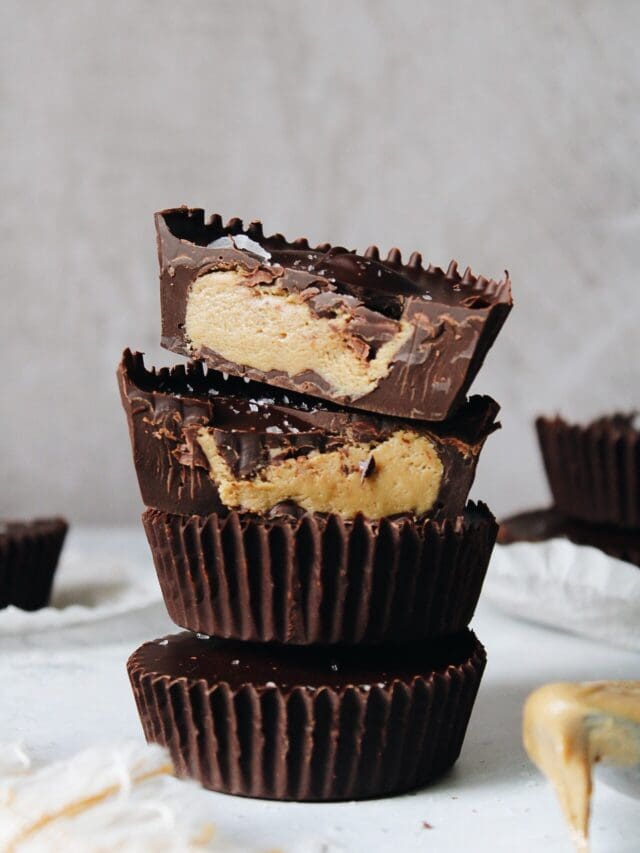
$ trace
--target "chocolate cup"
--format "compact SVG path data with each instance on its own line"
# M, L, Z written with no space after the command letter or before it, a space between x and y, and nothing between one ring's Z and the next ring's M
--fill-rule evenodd
M184 516L148 509L142 517L169 616L179 626L198 633L229 639L294 644L402 644L455 633L468 626L476 607L497 532L496 520L485 505L469 503L463 516L444 520L401 518L371 522L361 516L348 523L333 515L307 514L300 519L283 517L272 520L233 513L226 516Z
M472 632L466 632L422 649L385 650L303 649L201 640L188 633L143 645L128 659L128 671L146 740L168 747L178 776L196 778L205 788L236 795L283 800L312 801L355 800L389 795L422 786L444 773L458 758L486 661L485 650Z
M576 520L629 528L640 528L640 432L633 427L633 415L616 414L595 421L585 426L570 424L558 417L552 419L541 417L535 422L546 472L556 509L562 514Z
M22 522L12 521L0 523L0 609L12 605L27 611L35 611L48 605L55 572L68 527L67 522L61 518L53 518Z
M449 421L437 424L410 423L349 410L229 377L203 368L198 363L159 370L145 368L142 354L125 351L118 372L122 401L127 416L134 462L143 502L147 507L187 515L224 514L230 510L221 499L205 455L193 437L200 427L212 428L227 447L227 460L236 476L257 476L272 452L285 457L297 452L326 451L329 446L340 447L357 440L381 442L400 429L409 429L433 443L444 470L431 516L441 509L452 516L462 511L474 479L477 463L486 438L501 426L495 420L500 406L489 397L471 397ZM268 431L266 416L282 426L275 434ZM246 404L261 412L247 415ZM291 430L292 423L301 426Z
M552 508L531 511L518 514L501 521L498 534L498 542L505 545L520 542L540 542L555 538L566 538L578 545L595 547L612 557L640 566L640 530L630 530L612 526L583 523L568 518Z
M206 220L203 209L182 207L159 212L155 216L161 284L162 346L176 353L205 360L212 368L367 411L423 421L441 421L451 417L462 403L487 354L512 308L511 283L507 272L500 282L475 274L468 268L462 273L454 260L445 270L430 264L423 266L421 254L414 252L405 264L395 247L382 259L378 248L372 245L361 256L327 243L312 247L306 238L288 241L281 234L265 235L261 223L254 221L246 226L236 217L225 224L217 213ZM252 252L209 246L211 242L228 235L246 235L272 253L274 262L284 270L279 284L292 292L307 292L308 306L315 304L310 288L319 289L322 301L336 291L348 296L354 327L364 327L362 345L384 341L391 317L411 324L412 337L394 358L388 373L371 392L357 398L345 397L332 391L326 380L311 368L294 377L280 370L263 370L226 359L223 355L206 347L192 348L186 334L185 321L189 292L196 278L215 269L239 267L256 272L262 265ZM318 251L322 253L311 275L309 262ZM292 257L302 251L303 265ZM269 279L271 266L262 267ZM322 267L329 277L315 272Z

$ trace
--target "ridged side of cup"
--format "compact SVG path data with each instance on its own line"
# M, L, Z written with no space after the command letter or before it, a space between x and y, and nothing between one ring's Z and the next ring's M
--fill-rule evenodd
M640 433L633 427L631 418L623 415L615 415L608 418L603 418L585 426L569 424L560 418L538 418L536 424L539 442L550 488L552 492L555 508L561 513L573 519L600 524L607 524L630 528L640 528Z
M181 516L147 509L143 520L168 612L175 624L192 631L222 638L297 644L400 644L453 634L469 625L478 600L497 533L496 521L486 506L469 504L464 516L446 520L386 519L372 523L361 516L347 523L335 515L272 520L238 515Z
M235 689L223 681L213 684L184 677L172 678L157 668L147 669L140 657L144 646L132 655L127 666L146 740L168 747L178 776L195 778L206 788L230 794L270 799L308 801L354 800L389 795L425 785L453 765L459 756L486 660L483 645L472 635L472 649L467 659L442 670L384 684L355 684L343 688L264 685L243 684Z
M49 602L55 572L68 527L66 521L62 517L24 522L7 522L0 525L0 609L12 605L27 611L34 611L45 607Z

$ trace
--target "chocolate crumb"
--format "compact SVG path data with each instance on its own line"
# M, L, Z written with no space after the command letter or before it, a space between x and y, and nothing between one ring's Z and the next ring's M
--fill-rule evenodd
M375 472L376 466L375 459L372 453L371 453L366 460L359 463L359 467L361 474L361 482L364 482L365 479L369 477Z
M423 820L422 823L422 827L425 829L433 829L433 825L432 825L428 822Z

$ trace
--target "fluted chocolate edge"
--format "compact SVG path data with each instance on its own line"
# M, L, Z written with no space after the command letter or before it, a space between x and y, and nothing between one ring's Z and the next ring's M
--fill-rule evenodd
M181 628L221 638L296 644L399 644L452 634L466 627L471 621L482 587L497 532L497 523L486 505L469 502L464 516L444 520L386 519L373 523L361 516L347 523L337 516L306 515L299 519L268 520L240 515L181 516L148 509L142 517L169 616Z
M570 518L590 522L640 529L640 432L632 427L632 416L614 415L583 426L570 424L560 418L538 418L536 422L537 433L547 476L556 509Z
M0 524L0 609L12 605L27 611L34 611L46 606L49 602L54 576L68 527L67 522L61 518L35 520L28 522L5 522Z
M333 247L329 242L314 244L305 236L290 240L280 233L265 235L262 221L254 220L246 224L238 217L229 218L225 225L221 214L213 213L206 217L203 208L192 208L184 206L158 211L154 216L158 238L158 257L161 268L177 261L167 251L182 239L190 243L200 237L205 246L192 243L196 249L206 248L206 244L222 236L243 234L259 243L266 242L270 247L279 248L289 247L302 250L313 250L325 252ZM424 264L422 254L417 251L412 252L405 263L399 249L393 247L384 257L377 245L371 245L363 251L364 257L382 261L390 266L406 272L424 271L442 274L454 284L463 284L473 286L474 292L481 293L493 303L511 304L511 282L506 269L504 279L496 280L474 273L468 266L460 273L458 261L452 259L445 269L430 263ZM352 250L340 249L346 253Z
M128 660L128 672L146 740L168 747L178 776L195 778L206 788L235 795L284 800L311 801L353 800L390 795L425 785L451 767L459 756L486 661L486 652L476 637L469 659L427 676L417 676L410 681L394 680L386 685L356 685L343 688L294 686L285 690L278 687L246 684L233 690L226 682L213 684L184 677L175 678L145 669L136 658L141 648Z

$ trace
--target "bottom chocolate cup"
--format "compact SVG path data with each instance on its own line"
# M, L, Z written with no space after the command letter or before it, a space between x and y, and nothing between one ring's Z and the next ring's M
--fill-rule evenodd
M156 510L146 510L143 520L169 616L178 626L215 637L294 644L404 644L456 633L469 625L477 604L497 532L495 519L485 505L469 503L463 516L437 521L432 519L390 518L374 522L360 516L352 521L309 513L298 519L286 516L271 520L232 513L224 517L214 514L206 517L175 515Z
M67 522L60 518L53 518L22 522L14 521L0 522L0 609L12 605L27 611L34 611L46 606L49 602L54 576L68 527Z
M510 544L523 541L532 542L544 541L554 538L566 538L576 544L594 547L615 558L640 566L640 530L632 530L606 525L592 524L569 519L554 508L530 511L518 514L506 519L500 525L497 541L501 544Z
M198 779L205 788L236 795L283 800L312 801L352 800L389 795L422 786L447 770L458 758L486 660L485 649L470 630L420 648L387 650L282 647L201 639L187 632L144 644L128 660L128 671L146 739L168 747L178 776Z

